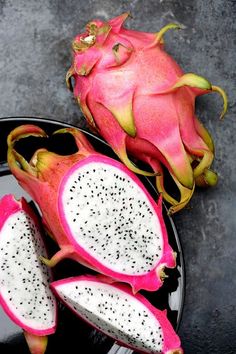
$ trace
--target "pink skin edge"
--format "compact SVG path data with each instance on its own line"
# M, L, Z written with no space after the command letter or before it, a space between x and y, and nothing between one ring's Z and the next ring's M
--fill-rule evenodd
M129 16L129 13L124 13L120 15L114 18L113 18L108 22L111 27L112 27L112 31L116 32L115 33L119 32L123 24ZM99 20L97 20L96 21L99 25Z
M13 195L5 195L0 201L0 232L7 219L15 213L19 211L23 211L31 217L33 221L40 230L41 228L38 221L36 216L31 209L24 198L21 198L19 202L15 199ZM57 309L55 315L55 325L47 329L35 329L26 325L26 324L20 321L10 309L0 289L0 303L2 307L11 320L19 326L26 331L35 335L43 336L55 333L57 320Z
M93 155L75 164L64 177L61 183L59 191L59 197L63 194L64 187L68 176L78 168L91 162L102 162L117 167L132 179L143 191L156 213L161 226L163 241L163 255L159 261L151 271L142 275L131 275L123 274L113 271L106 267L92 256L80 246L78 244L71 233L70 228L65 219L63 204L61 197L58 198L58 208L61 221L62 224L69 240L78 254L82 254L86 262L93 265L94 268L111 277L118 280L128 282L132 285L134 293L143 288L150 291L156 291L163 283L157 274L158 269L160 269L164 266L172 268L176 265L173 251L168 242L168 237L162 214L162 199L159 198L158 204L155 203L142 184L136 175L132 174L123 164L110 158L97 155Z
M26 331L35 335L41 336L48 335L55 333L56 328L56 324L52 327L47 329L43 329L39 330L40 329L35 329L26 325L26 324L20 321L9 308L7 303L4 298L2 294L0 292L0 303L2 307L5 312L14 323Z
M154 307L145 297L138 293L134 295L129 287L123 284L112 283L112 284L95 276L83 275L85 276L80 276L63 279L50 283L53 291L67 307L68 307L79 317L89 324L93 326L104 333L108 336L109 335L81 316L63 300L60 296L57 291L57 287L61 285L68 284L75 282L82 281L88 281L98 283L103 283L108 285L112 288L116 288L118 290L126 293L134 298L143 304L156 318L162 327L164 340L164 344L162 350L163 353L171 353L171 350L181 350L181 345L180 340L166 316L166 310L162 311ZM135 349L122 341L117 341L118 343L127 347L128 348ZM138 351L141 353L148 353L146 352Z

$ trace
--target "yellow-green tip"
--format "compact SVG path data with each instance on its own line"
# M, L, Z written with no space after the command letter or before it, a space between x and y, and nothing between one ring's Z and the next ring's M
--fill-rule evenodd
M173 89L178 88L183 86L187 86L201 89L206 90L211 90L212 88L211 84L208 80L201 76L197 75L193 73L189 73L185 74L181 77L179 79L173 87Z
M212 92L216 92L220 94L223 100L223 109L220 116L220 119L223 119L227 111L228 107L228 99L226 93L223 89L218 86L213 85L212 88Z
M203 173L196 178L195 179L196 185L199 187L212 187L216 185L218 181L218 177L216 173L210 169L205 169Z
M155 42L158 43L163 43L163 37L165 33L171 29L183 29L184 27L183 25L176 23L170 23L168 24L162 28L161 29L158 33L157 31L156 38Z

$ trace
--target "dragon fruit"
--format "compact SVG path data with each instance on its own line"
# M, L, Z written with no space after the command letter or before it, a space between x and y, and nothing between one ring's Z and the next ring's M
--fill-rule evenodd
M101 280L95 276L78 276L53 282L51 286L56 295L77 315L100 331L113 338L119 343L135 350L141 353L156 353L181 354L183 352L180 346L180 340L166 316L166 311L161 311L155 308L143 295L139 294L134 295L129 287L123 284L111 284Z
M163 49L163 36L169 29L181 27L177 24L168 24L157 33L146 33L126 29L122 26L129 14L125 13L107 22L96 20L89 22L86 27L86 32L76 36L72 44L73 52L73 61L66 78L68 86L73 92L89 125L107 141L119 157L134 173L149 174L137 168L130 160L128 155L149 165L156 174L156 187L170 205L170 213L174 213L187 205L194 191L195 185L204 186L217 184L217 174L210 169L214 156L214 146L211 136L195 115L195 100L197 96L212 92L218 92L223 98L224 106L221 118L227 111L227 98L225 92L220 87L212 85L209 81L202 77L192 73L184 73L177 63ZM175 184L179 195L175 197L173 192L167 190L164 179L163 170L167 169Z
M42 264L38 257L43 254L46 257L45 249L40 231L40 227L35 214L34 214L23 197L20 201L15 200L14 196L9 194L3 197L0 201L0 304L8 316L18 325L24 330L24 334L32 354L44 354L47 344L47 335L55 332L56 322L56 300L50 289L49 284L52 280L51 275L46 266Z
M69 128L60 130L54 133L70 133L74 138L78 148L77 152L68 156L62 156L44 149L38 149L28 163L14 148L15 142L23 137L32 135L37 136L45 136L45 132L41 128L31 125L26 125L15 128L8 137L8 161L10 169L24 189L30 194L41 210L43 221L49 233L53 235L60 247L59 251L49 260L42 258L47 265L52 266L64 258L71 258L113 279L130 283L134 292L143 289L152 291L156 290L162 285L164 276L163 267L175 267L175 255L168 242L168 237L162 214L162 198L157 204L152 198L136 176L126 166L115 160L96 152L86 139L82 132L74 128Z

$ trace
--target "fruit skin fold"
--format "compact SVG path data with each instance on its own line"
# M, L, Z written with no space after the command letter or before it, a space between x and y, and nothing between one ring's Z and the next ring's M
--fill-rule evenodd
M141 170L130 161L128 155L149 165L156 175L156 185L159 192L170 205L169 213L174 213L185 207L191 198L196 185L204 187L213 186L217 183L217 175L211 168L214 157L214 144L208 131L201 123L195 113L195 98L206 93L217 92L222 96L224 104L221 119L225 115L227 108L227 96L223 89L210 83L206 78L192 73L184 73L177 63L164 50L163 34L170 29L180 28L179 24L169 24L156 33L150 33L128 30L122 26L129 14L125 13L107 22L96 20L87 23L86 32L76 36L72 44L73 54L73 62L67 74L66 79L68 86L73 92L85 117L92 129L98 132L110 145L121 160L134 172L150 176L150 172ZM172 191L166 190L163 169L167 169L177 188L179 196L175 196ZM73 86L71 78L75 79Z

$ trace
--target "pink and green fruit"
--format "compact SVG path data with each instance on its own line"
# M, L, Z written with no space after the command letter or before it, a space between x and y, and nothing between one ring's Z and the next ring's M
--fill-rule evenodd
M85 32L76 36L72 44L73 52L73 62L67 74L67 82L78 102L84 115L92 129L98 132L110 145L121 160L134 172L149 175L150 173L142 170L131 162L128 155L149 165L156 175L156 187L170 205L170 213L176 212L186 206L192 196L195 186L214 186L217 181L217 175L211 168L214 157L214 144L209 133L199 120L195 112L195 101L198 96L217 91L223 98L224 106L221 118L227 111L227 98L225 92L220 87L213 85L205 78L192 73L184 73L178 64L164 49L163 35L170 29L181 28L178 24L170 24L162 28L159 32L151 33L142 32L126 29L123 25L129 14L125 13L106 22L95 20L88 23ZM163 169L167 169L180 195L176 198L166 187L163 173Z

